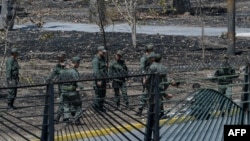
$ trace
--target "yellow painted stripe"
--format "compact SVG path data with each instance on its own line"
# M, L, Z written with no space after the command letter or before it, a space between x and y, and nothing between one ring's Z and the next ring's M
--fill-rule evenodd
M137 129L145 128L144 124L136 123L132 125L117 126L116 128L114 127L109 127L96 130L84 131L71 134L68 134L60 136L55 136L54 140L57 141L70 140L74 140L86 138L101 136L103 136L117 133L130 131L136 128ZM174 117L170 119L164 119L160 120L160 125L170 125L175 123L181 123L194 120L196 118L192 116L181 116L179 117ZM230 115L234 115L238 114L237 109L232 109L234 110L230 112ZM217 118L221 111L217 111L211 114ZM35 141L39 141L37 140L32 140Z
M132 125L129 125L119 126L116 128L112 127L108 128L106 128L95 130L86 131L78 132L73 134L69 134L61 136L57 136L53 139L55 139L55 141L62 141L66 139L71 140L71 139L75 140L85 138L95 137L99 136L103 136L117 133L130 131L136 128L137 129L145 128L144 124L136 123ZM181 116L183 117L175 117L167 120L167 119L160 120L160 125L165 124L165 125L168 124L179 123L192 120L195 118L193 117Z

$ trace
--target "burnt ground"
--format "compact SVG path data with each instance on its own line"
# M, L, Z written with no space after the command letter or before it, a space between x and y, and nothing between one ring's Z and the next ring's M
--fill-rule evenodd
M46 77L56 62L55 53L59 51L66 51L68 59L78 54L82 59L82 63L79 69L81 73L91 72L91 66L90 62L95 52L95 47L103 44L102 33L91 33L72 31L60 31L22 30L15 30L10 32L8 38L10 42L9 47L18 47L21 51L19 58L19 62L21 66L21 72L23 77L22 81L26 83L28 78L33 79L37 78L41 79ZM155 46L155 51L163 54L163 63L168 66L184 65L188 65L199 62L203 62L202 58L201 37L173 36L138 34L137 38L138 48L133 48L131 44L131 35L128 33L106 33L109 56L109 59L112 60L114 52L121 48L126 53L124 56L130 69L139 68L139 59L143 52L144 44L153 43ZM34 21L61 21L70 22L89 23L87 14L88 10L85 1L72 0L59 3L30 3L26 1L20 5L21 9L20 16L16 23L19 24L30 22L30 18ZM209 1L203 0L203 11L202 21L199 16L190 14L176 15L172 13L157 15L145 14L145 10L138 15L142 18L138 21L142 24L161 25L199 26L204 22L207 27L225 27L227 24L226 12L222 10L226 7L225 1ZM177 78L181 78L186 81L178 90L175 88L170 88L169 91L175 94L173 101L186 96L188 92L192 91L190 86L197 81L204 87L215 87L215 84L208 81L196 80L212 73L213 70L204 70L184 73L170 72L170 77ZM205 49L205 62L214 62L220 60L220 55L225 53L227 48L227 40L216 36L205 36L203 41ZM236 27L250 28L250 15L247 0L241 0L236 2L237 6ZM248 58L250 46L249 38L237 38L236 43L236 55L232 59L237 59ZM22 89L17 92L20 97L25 96L39 95L45 93L45 87L33 88ZM16 100L16 105L19 107L35 104L43 104L43 100L38 102L38 98L29 99L21 98ZM140 94L141 88L135 87L129 90L129 95ZM6 95L6 91L2 90L0 107L2 108L6 105L4 99ZM25 109L20 108L19 110L10 112L15 115L27 113ZM32 114L37 115L41 114L43 109L32 108ZM88 91L82 96L91 98L94 91ZM27 121L36 124L38 119L27 118ZM237 87L233 90L236 93L241 91L241 87ZM4 52L4 44L1 43L0 53ZM91 82L85 83L86 88L91 88ZM5 78L4 73L1 73L1 81L3 82ZM240 82L244 79L242 76L235 81ZM193 1L193 10L198 9ZM107 96L112 97L112 89ZM132 103L136 103L138 99L133 99ZM135 80L132 85L139 84ZM239 96L235 96L235 99L239 99ZM166 105L167 109L171 105ZM211 12L213 8L219 11L215 10ZM59 124L57 128L62 127ZM132 110L131 114L135 113Z

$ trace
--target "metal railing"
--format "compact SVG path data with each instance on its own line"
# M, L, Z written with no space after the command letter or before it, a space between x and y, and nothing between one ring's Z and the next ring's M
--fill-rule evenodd
M0 121L1 131L0 138L3 140L42 140L46 141L61 140L81 140L85 139L90 140L160 140L164 139L175 140L185 139L190 140L196 139L198 135L205 140L215 138L220 139L224 137L221 135L223 124L249 124L249 67L247 66L244 73L240 74L235 83L231 84L233 88L233 99L242 99L235 104L229 99L217 92L217 84L209 81L210 78L201 78L198 74L202 71L208 71L205 69L197 69L193 72L185 71L181 68L177 71L169 71L169 76L174 78L181 83L178 88L170 87L166 90L166 93L171 93L175 96L171 99L162 99L159 90L159 74L143 74L135 70L130 71L130 73L125 77L133 82L127 86L130 106L131 108L127 109L125 104L121 103L121 109L117 109L115 105L112 87L107 87L107 94L104 106L106 112L95 111L92 107L94 90L92 87L93 81L97 79L92 74L82 73L80 81L84 83L85 89L80 92L82 97L83 111L79 117L81 124L77 125L61 121L55 124L54 120L55 110L60 103L57 99L59 93L54 86L63 82L44 83L42 79L33 79L33 83L21 83L17 86L21 94L17 96L15 104L18 108L15 110L7 110L3 102L5 98L1 97L1 112ZM146 107L141 116L136 116L137 109L140 105L140 97L143 95L142 90L141 77L150 75L153 78L151 84L151 88L149 93L147 93L148 97ZM124 77L123 75L111 75L101 79L111 80L115 78ZM189 87L195 83L201 83L201 88L194 90ZM5 95L4 90L11 88L4 85L1 88L1 95ZM187 137L185 133L192 133L192 129L198 133ZM216 134L212 136L211 128L215 128ZM164 104L164 109L160 109L160 103ZM202 130L210 132L203 133ZM160 113L165 113L161 117Z

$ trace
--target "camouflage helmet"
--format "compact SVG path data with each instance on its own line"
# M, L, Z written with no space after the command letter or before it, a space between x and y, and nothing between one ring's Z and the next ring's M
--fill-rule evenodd
M70 60L74 63L80 63L81 60L80 57L76 56L77 57L74 57Z
M100 51L105 52L107 51L104 46L100 46L96 48L98 49L96 50Z
M123 56L123 51L119 50L118 50L116 54L122 56Z
M64 52L58 52L57 55L57 57L61 58L65 57L66 53Z
M163 57L159 54L156 54L155 57L156 60L161 60L162 58Z
M153 44L149 43L151 44L147 44L145 50L153 50Z
M12 48L11 51L11 53L18 53L18 49L16 48Z
M225 54L223 54L222 57L222 59L226 60L229 59L229 56Z

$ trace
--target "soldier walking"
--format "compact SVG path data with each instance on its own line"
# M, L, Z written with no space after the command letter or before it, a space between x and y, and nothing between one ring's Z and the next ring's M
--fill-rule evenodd
M167 68L160 63L160 62L162 58L160 54L155 54L155 58L153 63L151 64L149 68L149 72L150 74L154 74L158 73L160 78L159 77L160 83L159 88L161 100L160 103L160 113L159 117L162 118L164 115L164 111L163 100L165 99L167 100L173 97L173 95L168 93L165 93L165 92L167 89L169 85L170 84L174 86L175 86L175 82L173 81L170 83L166 83L168 82L167 73ZM146 81L146 83L150 83L152 78L151 79L151 75Z
M64 118L63 121L67 122L71 122L71 115L76 124L78 124L80 123L79 117L80 119L80 115L82 112L82 106L81 97L79 93L79 90L82 90L83 88L82 84L79 82L66 82L69 81L76 81L80 79L80 76L78 71L77 70L80 64L80 58L78 57L74 57L70 60L72 60L72 68L67 64L66 68L65 69L61 71L59 78L61 78L58 80L66 83L62 83L61 87L62 91L62 98Z
M104 46L99 46L97 49L98 52L97 53L93 59L92 62L93 72L96 79L94 82L95 97L94 101L93 106L94 109L102 112L106 112L106 111L103 107L104 101L106 100L104 100L106 96L106 79L102 79L100 78L105 78L107 75L108 70L108 66L105 59L105 53L107 52Z
M232 88L231 84L233 83L233 79L239 77L239 74L236 74L235 69L230 65L228 56L224 55L223 58L223 60L221 68L217 69L214 74L215 79L214 77L213 81L217 79L218 89L219 92L227 97L232 100ZM224 105L225 101L222 103L222 107L221 105L220 110L222 110ZM226 108L229 110L232 108L230 107Z
M124 60L122 58L123 54L124 53L120 50L119 49L115 55L115 60L111 63L109 71L112 76L121 76L121 77L113 79L112 84L113 89L114 87L115 97L116 107L117 109L121 109L120 104L120 94L119 90L121 90L122 94L122 98L123 98L127 108L129 109L129 103L127 94L126 77L128 73L128 69L126 65Z
M240 77L238 76L240 75L236 74L235 70L229 63L228 56L224 55L223 58L223 62L221 68L217 69L214 74L216 81L217 79L218 87L218 91L223 94L230 99L232 99L232 86L229 85L233 83L233 79L236 78Z
M8 105L7 108L13 110L17 108L13 105L17 94L17 88L14 86L18 86L17 85L19 81L19 71L20 67L17 60L18 55L18 51L17 48L12 48L11 51L11 56L7 59L6 64L6 73L7 83L8 87L15 87L15 88L8 89L8 93L7 100Z
M140 106L137 111L136 114L137 116L141 116L143 110L145 106L146 106L150 91L150 82L146 80L148 79L145 76L142 80L143 90L143 94L141 95L140 102ZM149 72L148 71L150 70L148 70L150 65L154 62L155 58L155 54L156 53L152 52L147 56L146 60L147 58L147 66L145 71Z
M60 73L65 67L65 55L67 55L63 52L60 52L57 54L58 62L55 66L51 73L50 74L46 79L47 84L48 83L52 81L52 80L59 79L58 76L59 78ZM58 84L59 101L59 104L58 109L56 113L55 122L59 122L60 118L63 114L62 98L61 95L62 91L61 88L61 84Z
M145 48L145 53L140 59L140 67L141 71L145 73L146 72L147 72L150 65L150 61L148 57L151 53L155 53L153 51L153 45L152 44L148 44Z

